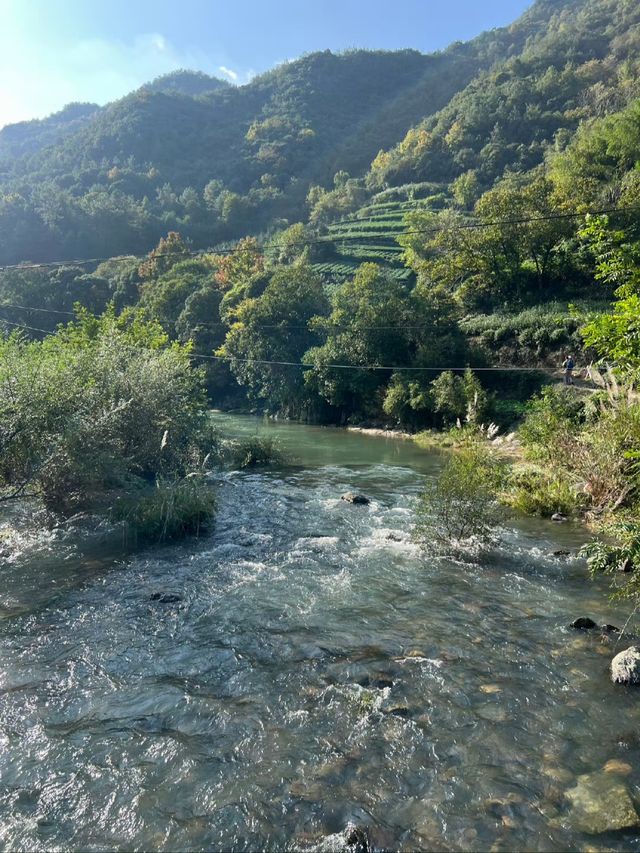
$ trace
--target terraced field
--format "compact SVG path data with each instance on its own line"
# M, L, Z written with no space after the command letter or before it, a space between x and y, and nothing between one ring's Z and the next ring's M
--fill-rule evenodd
M326 278L335 281L340 281L352 276L360 264L370 261L380 264L399 280L410 281L414 273L404 267L402 260L402 249L398 244L396 239L405 229L404 218L407 213L419 207L422 202L412 201L372 204L362 208L350 216L329 226L328 234L333 240L332 257L325 262L316 264L315 268Z

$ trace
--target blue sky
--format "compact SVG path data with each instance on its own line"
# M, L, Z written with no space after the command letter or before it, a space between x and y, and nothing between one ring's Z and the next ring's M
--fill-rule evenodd
M183 67L201 70L242 85L254 75L308 51L356 47L393 49L410 47L427 52L445 47L454 40L467 40L483 30L510 23L530 4L529 0L335 0L126 0L0 0L0 124L48 115L72 100L104 103L121 96L159 75Z

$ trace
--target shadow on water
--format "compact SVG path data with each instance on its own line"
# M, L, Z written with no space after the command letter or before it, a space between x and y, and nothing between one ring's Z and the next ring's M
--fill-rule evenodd
M417 550L411 539L412 507L417 494L442 461L407 443L319 428L270 424L297 463L275 470L225 474L219 485L220 510L215 530L208 538L112 561L90 566L71 541L51 540L2 571L4 600L41 584L59 585L56 594L0 623L0 845L6 849L312 849L352 821L367 826L374 848L441 850L581 849L594 843L573 820L565 794L582 774L604 774L605 763L616 761L606 779L636 795L640 779L637 697L608 683L607 666L613 650L596 635L576 633L565 627L577 614L619 624L627 614L608 605L603 586L590 583L577 558L552 556L557 549L576 551L584 532L537 521L521 521L506 530L503 544L477 563ZM596 842L609 850L640 849L636 830L602 834ZM255 432L255 420L221 417L226 431ZM346 505L339 496L349 489L369 495L368 507Z

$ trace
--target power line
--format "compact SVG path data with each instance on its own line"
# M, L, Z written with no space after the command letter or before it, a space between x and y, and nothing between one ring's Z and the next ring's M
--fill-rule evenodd
M453 227L434 226L421 229L409 229L390 236L389 232L377 234L366 234L367 238L375 239L438 233L442 231L454 232L468 230L477 230L499 226L509 226L592 216L606 215L612 213L628 213L640 211L640 206L614 207L591 211L559 213L540 216L478 222L460 223ZM70 266L82 266L110 261L124 261L132 259L143 261L148 259L148 254L84 259L72 259L46 262L9 264L0 267L0 272L15 269L21 270ZM288 243L256 244L256 249L262 252L283 248L302 247L312 245L341 243L347 240L363 240L362 235L347 235L340 236L329 236L301 241L295 241ZM232 247L218 250L210 249L156 253L155 258L176 255L182 257L199 257L205 255L230 255L238 248L239 242Z
M322 332L326 329L347 331L354 333L365 331L413 331L433 328L433 323L413 324L405 324L365 326L346 323L330 323L323 320L318 331ZM263 330L302 331L315 332L307 325L300 324L275 323L271 324L252 324L251 328ZM29 311L34 311L72 317L78 316L73 312L17 305L10 303L0 303L0 309L8 308ZM211 322L198 322L194 327L193 332L201 327L230 329L235 323Z
M191 353L192 357L206 359L237 362L251 364L300 367L310 369L324 368L354 370L389 371L406 371L429 372L460 371L470 370L474 372L555 372L560 369L543 366L539 367L521 367L517 366L497 367L449 366L430 367L414 366L364 365L355 365L332 363L318 365L309 363L256 359L248 359L229 356L206 355L197 353Z
M315 369L319 367L333 369L404 372L426 372L463 371L469 369L475 372L555 372L559 369L544 366L534 367L521 367L517 366L495 367L452 366L429 367L417 366L413 367L404 365L396 366L371 364L365 365L355 365L332 363L320 365L309 363L260 359L249 359L230 356L221 356L190 352L189 357L209 360L235 362L273 366L284 366L311 369ZM0 316L0 322L22 329L39 332L49 336L52 331L36 328L28 325L16 323Z
M0 303L0 309L5 309L7 308L45 313L75 317L77 315L73 312L65 311L47 308L29 306L25 306L8 303Z
M15 327L31 331L39 332L48 335L52 334L52 330L46 330L37 328L27 325L13 322L5 318L0 316L0 322Z

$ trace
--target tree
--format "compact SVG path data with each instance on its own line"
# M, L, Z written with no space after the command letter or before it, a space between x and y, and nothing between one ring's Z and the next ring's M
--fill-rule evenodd
M323 346L310 348L304 360L313 364L313 370L306 376L309 387L315 389L330 405L339 409L345 417L355 412L373 413L382 401L377 398L389 374L375 369L379 365L406 366L410 359L410 341L406 329L410 322L411 310L407 292L403 285L372 263L366 263L359 268L353 279L347 281L334 291L331 297L331 312L327 318L317 318L313 327L327 337ZM330 365L335 364L354 366L352 370L337 369Z
M302 415L307 398L301 365L304 353L316 335L309 327L310 318L326 313L328 307L321 280L308 265L300 264L295 266L276 268L261 295L248 298L240 303L234 317L234 321L218 354L229 358L231 370L239 383L245 387L251 399L266 402L277 410L296 416ZM284 364L270 364L265 362L284 362Z
M139 266L139 275L142 280L148 280L157 278L169 270L180 261L190 257L189 249L179 233L171 231L166 238L161 238L157 246L148 254L148 259Z

